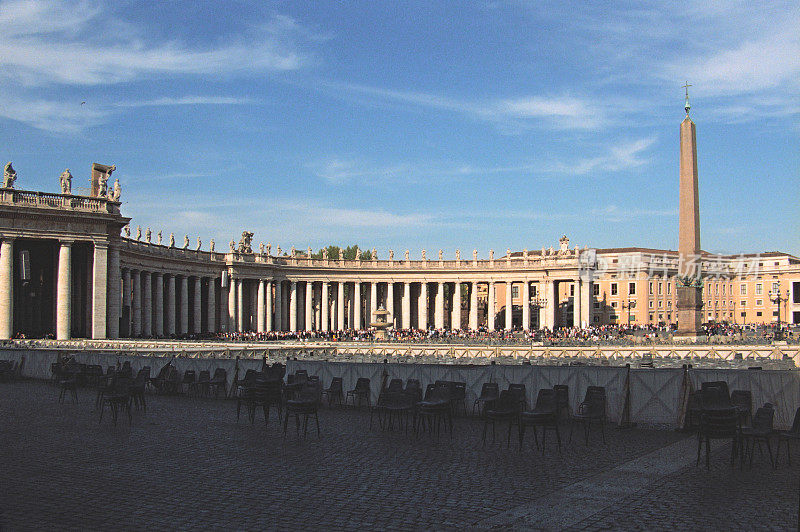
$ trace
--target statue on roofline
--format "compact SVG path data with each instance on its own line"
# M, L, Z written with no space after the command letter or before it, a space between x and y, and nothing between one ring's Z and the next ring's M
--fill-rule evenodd
M171 232L170 235L169 242L169 246L170 248L174 248L175 246L175 240L174 233Z
M162 245L162 232L160 229L159 232L157 234L157 243L158 245Z
M186 234L184 238L183 249L188 249L189 247L189 238Z
M71 194L71 186L72 176L69 169L65 169L61 174L59 178L60 182L61 194Z
M9 161L4 167L3 188L14 188L14 184L18 175L12 166L12 162Z
M136 231L136 235L135 237L137 241L141 240L142 233L140 225L137 225Z
M211 239L209 245L210 252L213 253L215 250L215 243L214 239Z
M238 247L237 252L244 254L254 254L251 246L254 234L253 232L243 231Z
M150 228L148 227L146 230L145 234L146 242L150 243L151 241L152 233Z

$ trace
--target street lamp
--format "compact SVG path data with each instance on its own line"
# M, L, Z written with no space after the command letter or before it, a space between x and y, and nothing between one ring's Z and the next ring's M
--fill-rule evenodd
M628 311L628 328L630 328L631 324L631 309L637 308L636 307L636 301L634 300L628 300L627 305L626 304L624 300L621 305L623 312L627 307Z
M780 312L780 307L782 302L788 301L789 297L789 289L786 290L786 296L782 298L781 294L780 289L776 289L778 290L771 291L769 297L772 302L776 303L778 309L777 322L777 330L775 334L775 340L782 340L782 332Z
M538 310L539 309L546 307L547 302L547 298L541 298L537 296L530 300L530 305ZM541 321L537 315L538 328L541 329L542 325Z

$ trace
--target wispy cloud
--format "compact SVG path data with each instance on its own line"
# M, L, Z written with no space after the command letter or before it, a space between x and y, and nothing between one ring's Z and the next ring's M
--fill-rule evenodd
M16 97L6 95L0 97L0 116L23 123L28 124L38 129L56 133L76 133L86 128L104 123L109 115L108 111L80 105L80 102L72 101L56 101L44 99Z
M329 82L319 82L317 86L328 90L329 94L338 97L346 97L359 103L372 104L379 101L397 104L402 104L460 114L476 120L492 122L506 130L523 129L538 127L585 130L599 128L606 120L605 113L600 105L590 99L566 95L543 96L539 95L470 101L431 93L390 89L351 83Z
M311 57L300 50L294 40L300 26L297 22L284 16L270 24L263 25L255 35L228 41L223 45L196 48L178 41L152 42L143 35L135 35L133 31L116 35L113 39L98 34L111 23L125 25L99 8L87 3L76 4L54 1L29 0L3 4L0 25L5 28L0 37L0 77L31 85L58 84L77 85L104 85L160 75L194 75L231 73L245 71L277 71L296 70L311 62Z
M204 105L240 105L252 103L254 101L250 98L217 96L182 96L180 97L165 97L149 100L134 101L122 102L114 104L115 107L137 107L160 106Z
M630 141L615 143L605 148L606 154L588 158L580 158L574 161L533 161L516 164L489 166L469 164L460 162L445 164L400 162L387 165L382 165L352 158L333 158L308 165L312 172L332 185L347 185L355 183L372 184L403 182L427 182L445 179L477 177L485 178L498 175L516 174L542 178L558 175L567 176L583 176L608 172L616 172L644 166L650 162L647 152L657 140L654 136Z

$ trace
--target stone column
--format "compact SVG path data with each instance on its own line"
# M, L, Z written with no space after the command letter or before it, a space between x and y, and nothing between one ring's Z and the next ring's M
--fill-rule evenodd
M164 280L162 273L157 272L154 277L155 289L155 308L153 328L153 334L157 337L163 337L164 333L164 292L163 288Z
M490 332L495 330L495 284L492 280L488 284L487 312L487 328Z
M510 280L505 283L506 292L505 297L506 301L505 310L505 329L509 330L513 328L513 310L512 289L512 285L514 284Z
M452 300L451 325L451 329L461 329L462 316L461 301L461 282L454 282L454 290Z
M297 332L298 328L297 319L298 310L297 299L297 281L290 281L289 300L289 330L292 332Z
M547 301L546 310L546 319L547 327L554 330L556 323L556 310L558 303L557 298L556 281L547 281L545 288Z
M249 287L247 291L249 295L249 302L248 311L249 315L246 320L248 331L257 331L258 300L258 283L253 281L248 283Z
M478 329L478 283L473 281L470 285L470 293L469 316L469 328L474 331Z
M313 330L313 281L305 281L304 300L304 308L305 312L304 329L309 332Z
M277 279L274 283L275 287L274 306L274 331L283 331L282 310L283 306L282 299L282 281Z
M321 330L326 332L329 331L329 282L326 280L322 281L321 294Z
M345 282L339 282L337 289L337 308L336 312L337 330L345 330L345 303L344 294Z
M120 327L121 305L120 253L117 245L110 245L109 249L108 262L109 260L108 282L107 321L107 337L111 339L115 339L119 338Z
M123 323L123 332L125 336L130 337L132 334L131 324L132 316L132 287L131 270L127 268L123 270L122 291L122 300L123 310L122 315L126 317L125 323ZM128 312L124 312L126 308Z
M434 325L436 329L444 329L444 282L438 282L436 291L435 300Z
M375 318L375 312L379 306L378 301L378 283L373 281L370 285L370 312L368 317L367 315L367 323L371 323Z
M236 289L236 331L243 332L246 330L245 314L244 301L244 291L245 279L236 279L235 283Z
M391 280L387 284L386 310L390 312L389 316L389 322L393 328L396 324L394 306L394 284Z
M180 277L180 334L188 334L189 330L188 281L188 277L184 275Z
M93 278L92 317L92 339L105 339L107 336L107 308L108 286L108 244L105 242L94 244Z
M579 278L574 281L573 310L573 326L579 328L582 326L581 306L581 281Z
M427 330L428 324L428 305L427 301L428 293L428 288L427 281L420 282L420 292L418 300L418 329Z
M198 334L202 332L202 288L201 277L197 276L194 280L194 291L192 330L193 334Z
M13 334L13 245L13 239L4 238L0 246L0 339L10 339Z
M592 283L585 278L581 283L581 318L583 322L582 325L589 327L593 324L592 317Z
M361 284L358 280L353 283L353 298L354 312L353 310L354 321L353 328L358 330L364 328L362 324L362 317L361 294Z
M219 315L219 331L224 333L229 331L229 301L230 283L228 279L228 286L223 286L223 275L220 279ZM227 278L226 274L225 278Z
M531 317L530 312L530 282L526 279L523 284L522 289L522 327L525 332L530 330Z
M71 305L72 301L71 290L71 241L61 241L59 249L58 264L57 292L56 315L56 340L67 340L71 338L71 318L72 312Z
M401 312L402 326L403 329L411 329L411 296L410 292L411 288L411 284L408 282L403 282L403 292L401 304L402 306Z
M142 272L142 335L145 337L152 337L152 278L150 272Z
M176 278L174 274L165 274L167 281L166 313L166 333L168 336L172 336L176 334Z
M266 327L265 294L265 281L261 278L258 282L257 303L257 332L261 333L265 332Z
M216 322L216 278L213 277L208 278L207 303L207 327L209 333L217 333Z
M132 336L137 337L141 336L142 332L142 302L141 279L141 272L135 269L132 273L133 288L132 317Z
M273 318L272 309L273 305L272 282L267 280L265 283L265 299L266 297L265 306L265 331L271 332L274 330L273 325Z

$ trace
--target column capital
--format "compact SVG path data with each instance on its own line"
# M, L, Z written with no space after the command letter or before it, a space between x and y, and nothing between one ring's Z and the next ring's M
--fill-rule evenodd
M71 246L76 241L73 239L59 239L59 244L62 246Z

